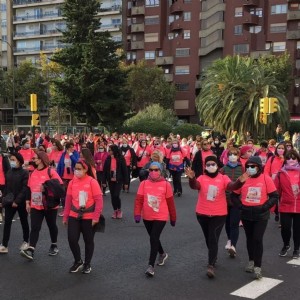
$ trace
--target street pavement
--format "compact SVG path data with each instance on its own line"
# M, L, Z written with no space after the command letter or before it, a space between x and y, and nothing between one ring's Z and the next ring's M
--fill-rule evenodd
M150 248L147 234L142 222L137 225L133 219L133 206L135 194L139 181L132 182L130 193L121 193L124 216L123 220L115 220L111 219L112 210L109 193L104 199L104 214L106 218L106 233L97 233L95 237L95 250L92 262L92 273L86 275L81 273L69 274L68 270L74 261L67 242L66 229L62 224L62 220L58 216L59 234L58 242L60 253L54 257L47 256L50 243L48 229L45 222L43 226L33 262L28 261L19 255L19 247L22 242L21 228L18 220L13 222L9 253L0 255L0 299L41 299L45 300L66 299L199 299L223 300L228 299L299 299L299 267L300 261L292 261L291 257L280 258L278 254L282 246L280 230L272 215L265 235L263 263L263 280L259 282L252 279L252 274L244 273L244 267L248 261L246 250L245 237L242 227L237 248L238 255L235 259L230 258L224 248L227 240L224 228L221 236L219 246L219 253L215 279L208 279L206 275L207 257L207 251L203 235L195 216L195 208L197 193L189 188L187 179L183 178L183 195L179 198L175 198L178 218L175 227L171 227L168 222L161 237L162 246L169 255L165 265L155 267L155 275L152 279L145 276ZM3 223L0 227L0 238L2 239ZM264 288L269 291L263 293Z

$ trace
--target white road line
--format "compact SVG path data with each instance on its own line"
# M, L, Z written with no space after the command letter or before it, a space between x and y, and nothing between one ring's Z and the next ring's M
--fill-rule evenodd
M293 259L289 261L288 260L287 264L297 265L300 266L300 259Z
M271 278L266 278L264 277L260 280L256 280L231 293L230 295L238 296L239 297L243 297L251 299L255 299L267 292L279 284L283 282L282 280L273 279Z

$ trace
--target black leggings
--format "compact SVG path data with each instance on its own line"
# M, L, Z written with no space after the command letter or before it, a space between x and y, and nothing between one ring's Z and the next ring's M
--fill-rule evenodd
M115 210L121 209L121 202L120 195L122 187L122 183L118 182L111 182L111 181L108 183L109 187L111 196L111 200L114 211Z
M104 172L102 171L98 171L96 172L97 178L97 180L99 184L102 189L103 195L105 192L106 188L105 186L104 188L102 183L104 178Z
M127 182L124 182L123 184L123 190L125 190L125 187L124 186L127 185L128 185L128 190L129 190L131 179L131 167L129 166L127 166L127 178L128 178Z
M294 250L299 250L300 242L300 213L280 213L281 225L281 235L285 246L291 245L290 244L290 242L292 231L291 229L293 228L293 234Z
M182 189L181 178L182 173L180 170L179 172L177 171L170 170L170 174L171 174L173 180L173 184L174 192L175 193L179 192L182 193Z
M5 222L4 226L3 235L2 245L7 248L10 237L12 221L16 212L18 212L23 232L23 241L27 242L28 244L29 236L29 232L28 213L27 214L25 203L19 205L15 208L10 205L10 206L5 207Z
M32 208L30 213L31 217L31 221L30 242L30 246L35 247L36 247L37 242L39 237L39 232L40 232L43 220L45 218L48 226L51 239L51 241L53 244L57 243L58 230L56 222L57 214L57 209L41 210L39 210Z
M237 207L228 207L228 214L226 218L226 221L225 228L228 239L229 240L231 241L231 246L232 244L235 248L239 237L239 231L240 213L240 209Z
M70 248L74 257L75 262L79 262L81 259L81 253L79 243L80 233L82 233L85 245L85 258L84 262L87 264L90 264L93 255L94 249L94 231L92 225L92 219L82 220L78 220L73 217L69 217L68 222L68 240Z
M163 254L164 252L160 240L160 236L166 224L166 221L159 221L157 220L153 221L143 220L146 229L150 237L150 250L149 265L154 266L157 255L157 253Z
M197 215L197 219L199 223L201 226L205 239L208 250L208 264L214 266L217 260L218 250L218 243L221 232L226 220L226 216L211 216L213 217L202 215Z
M263 248L263 237L267 226L268 220L252 221L242 219L243 225L243 227L245 231L247 243L247 247L249 259L249 261L254 261L254 266L257 267L261 267L262 262Z

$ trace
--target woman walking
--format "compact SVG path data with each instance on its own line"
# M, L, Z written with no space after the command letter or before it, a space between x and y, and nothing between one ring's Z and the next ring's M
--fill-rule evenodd
M171 226L175 226L176 220L176 212L173 194L171 184L162 176L162 165L157 162L151 162L149 169L149 176L147 180L142 181L138 189L135 201L134 214L135 222L139 223L142 217L144 225L150 237L150 247L151 245L148 267L145 274L149 276L154 276L154 267L157 256L159 254L157 265L162 267L169 255L163 250L160 240L160 236L170 216L171 222Z
M85 161L81 160L76 163L74 173L74 178L70 181L67 192L64 212L63 223L68 226L68 239L69 245L74 257L74 263L69 270L70 273L75 273L82 269L82 273L87 274L91 272L91 265L90 265L94 250L94 226L98 223L103 207L103 201L101 188L96 179L94 179L92 170ZM79 243L80 233L82 233L85 245L85 258L84 262L82 261Z

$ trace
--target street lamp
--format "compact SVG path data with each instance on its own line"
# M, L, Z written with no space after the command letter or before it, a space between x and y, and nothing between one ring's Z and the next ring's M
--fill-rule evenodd
M12 70L12 95L13 113L13 128L15 124L15 76L14 65L14 61L13 61L11 62L10 62ZM7 41L4 40L0 38L0 41L7 44L9 47L11 51L12 56L13 58L13 48L11 44ZM7 65L8 67L9 63L7 60ZM8 55L7 56L8 58Z

